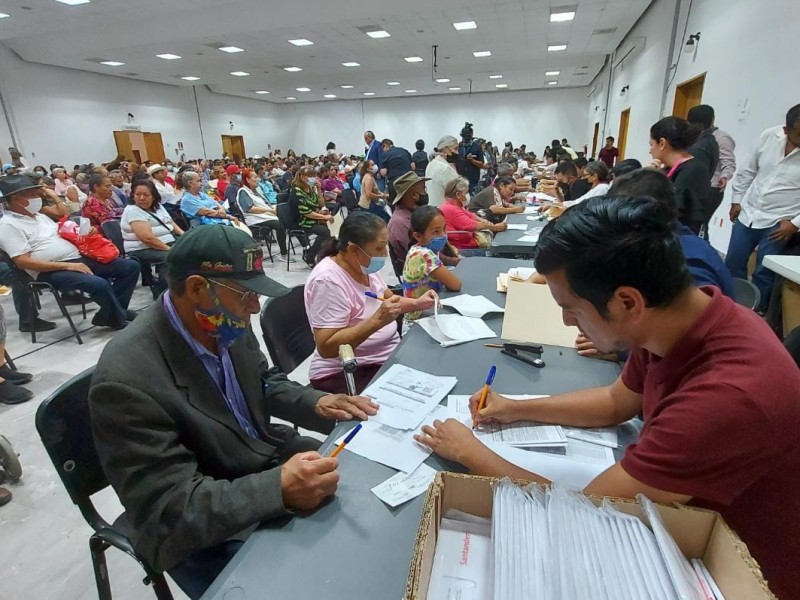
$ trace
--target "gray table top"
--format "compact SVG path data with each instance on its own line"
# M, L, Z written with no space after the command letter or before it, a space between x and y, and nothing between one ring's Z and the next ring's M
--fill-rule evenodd
M537 243L525 241L519 243L518 239L528 234L528 231L511 230L507 230L496 234L489 249L489 253L493 256L506 255L515 255L532 256ZM529 226L529 230L533 229L540 230L547 224L547 220L539 221L531 221L526 218L535 215L515 214L511 214L506 217L506 222L510 224L525 224Z
M401 598L404 590L424 495L393 509L382 502L369 490L395 474L395 470L348 452L339 455L341 480L336 496L313 513L296 516L290 520L266 523L251 536L203 597L207 599L242 600L249 598L316 600L323 598ZM483 340L443 349L418 326L413 326L383 369L397 363L438 375L455 375L458 379L454 394L471 394L483 384L489 364L497 365L496 390L506 393L556 394L580 388L608 384L616 378L620 369L615 364L581 357L571 350L545 346L543 357L548 365L541 370L500 354L499 350L483 347L485 343L499 340ZM502 307L506 296L495 291L496 274L514 266L527 266L527 261L477 257L463 260L455 270L464 283L463 292L485 296ZM432 455L425 463L439 470L460 471L462 467ZM352 427L354 423L340 423L323 445L320 452L326 452L341 434ZM638 430L627 423L620 428L620 441L626 445L635 439ZM487 315L487 324L499 334L502 324L502 314Z

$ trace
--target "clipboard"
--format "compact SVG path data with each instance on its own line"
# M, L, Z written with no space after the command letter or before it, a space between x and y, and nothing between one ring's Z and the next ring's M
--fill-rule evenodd
M554 300L547 285L535 285L509 280L506 305L501 336L501 340L534 344L540 344L574 348L576 338L579 332L577 327L563 325L562 310Z

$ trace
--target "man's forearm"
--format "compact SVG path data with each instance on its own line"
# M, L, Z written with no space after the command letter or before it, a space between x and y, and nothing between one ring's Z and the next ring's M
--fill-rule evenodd
M524 420L578 427L602 427L616 425L628 420L630 416L618 414L611 396L610 387L600 387L587 389L550 397L515 402L515 420Z
M67 270L71 267L72 263L49 261L42 261L27 257L18 257L14 259L15 264L22 269L37 272L49 272Z

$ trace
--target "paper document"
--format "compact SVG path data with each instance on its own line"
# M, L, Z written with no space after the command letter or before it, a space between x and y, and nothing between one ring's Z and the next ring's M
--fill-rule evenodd
M536 268L520 267L512 267L508 272L509 277L514 278L525 280L529 279L532 275L536 273Z
M549 425L525 421L506 424L493 423L480 425L472 431L478 439L485 442L496 442L518 447L566 447L568 441L561 428L556 425ZM469 396L461 395L449 395L448 400L448 408L449 416L463 423L468 427L472 428L472 419L469 407ZM506 396L512 399L519 400L546 397L544 396Z
M562 308L555 302L547 285L531 285L521 282L509 281L505 315L503 320L502 339L517 342L560 346L573 349L578 332L577 327L563 325ZM543 358L547 361L546 354Z
M583 441L613 448L619 448L617 427L597 428L581 428L563 427L564 433L569 437Z
M423 463L412 472L408 473L399 472L382 483L372 488L371 491L381 500L392 507L398 506L424 493L434 479L437 471Z
M487 339L496 337L495 333L481 318L468 317L456 314L440 314L435 306L434 316L420 319L417 322L427 333L443 347L448 347L480 339Z
M444 306L452 307L464 316L481 318L488 313L497 312L504 312L504 308L497 305L484 296L480 295L461 294L457 296L441 299L440 303Z
M438 533L430 581L426 597L430 600L485 600L491 597L491 577L492 557L491 526L446 519L442 519Z
M533 194L535 199L541 202L557 202L557 198L542 192L537 192Z
M457 382L456 377L443 377L435 376L397 364L391 366L387 371L365 389L362 394L375 400L380 406L377 414L369 419L373 421L398 429L416 429L430 412L444 399ZM365 437L363 431L356 439Z
M516 224L510 223L511 224L507 224L507 230L512 230L525 231L528 229L528 225L524 223L520 223Z
M516 240L516 242L529 243L538 243L540 235L540 230L530 234L526 234Z
M526 220L529 221L540 222L544 221L544 216L540 215L541 216L530 216L526 217Z
M398 429L381 424L372 417L367 421L363 422L361 431L351 441L345 449L373 461L406 473L413 473L431 453L430 449L414 440L413 435L420 432L422 425L431 425L435 419L447 419L447 408L442 406L437 406L424 420L420 427L410 430ZM335 444L339 444L347 435L343 435Z
M534 215L539 213L538 207L536 206L526 206L524 211L523 214L530 215Z

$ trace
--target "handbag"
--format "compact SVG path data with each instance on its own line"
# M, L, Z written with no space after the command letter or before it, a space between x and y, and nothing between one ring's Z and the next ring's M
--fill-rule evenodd
M78 233L76 224L65 215L59 220L58 227L58 232L61 237L75 245L81 255L85 257L103 264L107 264L112 262L119 257L119 250L112 242L98 233L82 236Z
M493 238L490 232L482 231L477 231L473 233L473 238L476 243L478 248L485 249L489 248L491 244Z

